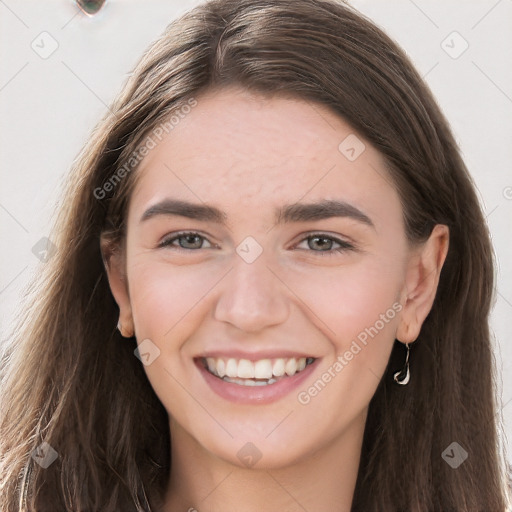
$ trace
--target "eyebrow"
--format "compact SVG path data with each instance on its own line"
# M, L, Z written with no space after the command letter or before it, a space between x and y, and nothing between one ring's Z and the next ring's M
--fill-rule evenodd
M375 229L373 222L366 214L351 204L338 200L324 200L314 203L297 203L285 205L275 210L275 224L315 221L336 217L351 218ZM140 220L142 222L161 215L168 216L179 216L200 221L211 222L226 225L228 217L225 212L211 205L194 203L167 198L149 207L143 214Z

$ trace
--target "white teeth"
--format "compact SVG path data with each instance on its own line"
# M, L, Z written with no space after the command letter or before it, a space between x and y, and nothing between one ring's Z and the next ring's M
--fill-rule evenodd
M229 377L233 378L238 376L238 365L236 360L232 358L228 360L226 364L226 375Z
M272 378L267 381L258 381L250 379L232 379L228 377L223 378L226 382L235 383L241 385L252 387L255 386L264 386L275 383L277 381L276 380Z
M271 379L273 370L272 368L272 364L270 359L265 359L257 361L254 365L254 377L260 379Z
M273 370L273 375L279 377L284 375L285 373L285 359L277 359L274 361Z
M288 359L285 365L285 371L288 376L291 376L295 374L297 370L297 360L292 358Z
M218 376L222 378L226 375L226 366L224 360L219 358L216 363L215 365L215 361L211 367L209 363L208 366L211 369L216 369Z
M246 359L237 360L233 358L227 359L208 357L206 363L209 371L227 381L231 381L231 379L272 379L272 377L292 376L306 367L308 361L312 362L314 358L302 358L298 359L294 358L263 359L254 362ZM258 381L255 385L259 385Z
M250 361L245 359L241 359L238 363L238 377L241 378L247 379L251 379L255 377L255 373L254 364Z

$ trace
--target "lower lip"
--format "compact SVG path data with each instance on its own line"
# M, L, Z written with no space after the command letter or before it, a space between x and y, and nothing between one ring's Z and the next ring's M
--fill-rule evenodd
M308 365L301 371L290 377L285 377L274 383L262 386L246 386L233 383L227 382L209 372L203 365L200 359L196 359L195 363L206 382L214 392L223 398L232 402L242 404L267 404L276 401L290 393L301 385L315 369L319 359Z

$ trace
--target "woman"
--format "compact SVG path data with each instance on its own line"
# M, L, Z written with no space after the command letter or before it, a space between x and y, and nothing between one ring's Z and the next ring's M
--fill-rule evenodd
M447 124L430 92L401 49L368 20L344 3L321 0L212 0L175 21L149 49L81 153L71 176L54 236L59 251L46 267L4 367L0 486L5 511L72 511L282 510L297 511L504 511L507 505L505 465L497 443L496 400L488 320L493 286L493 260L489 235L473 185Z

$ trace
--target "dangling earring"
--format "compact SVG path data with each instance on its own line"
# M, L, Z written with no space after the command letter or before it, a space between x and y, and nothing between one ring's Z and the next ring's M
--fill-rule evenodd
M406 344L407 352L406 357L405 364L403 369L395 373L393 377L396 383L400 385L407 385L410 379L409 362L409 355L410 351L408 342Z

